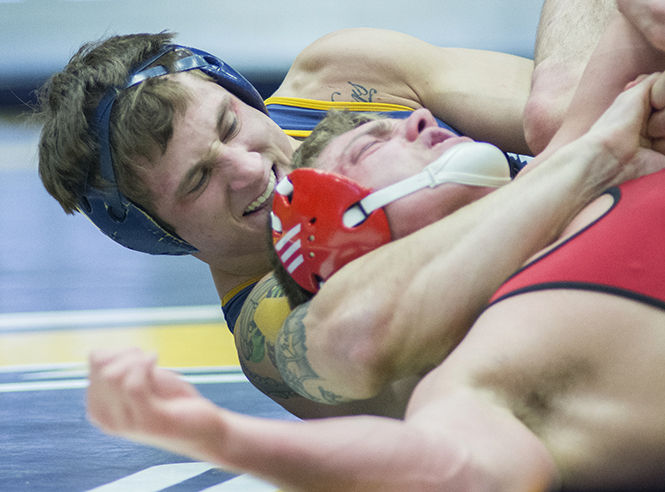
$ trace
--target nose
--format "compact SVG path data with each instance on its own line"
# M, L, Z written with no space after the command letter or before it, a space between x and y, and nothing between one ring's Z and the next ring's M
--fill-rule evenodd
M224 168L225 179L232 191L239 191L254 185L258 181L262 181L265 176L265 170L266 164L262 155L258 152L251 152L239 149L227 149L226 157L228 160Z
M420 108L420 109L413 111L409 117L405 121L405 137L410 141L415 141L421 133L426 129L433 126L437 127L437 123L431 112L425 108Z

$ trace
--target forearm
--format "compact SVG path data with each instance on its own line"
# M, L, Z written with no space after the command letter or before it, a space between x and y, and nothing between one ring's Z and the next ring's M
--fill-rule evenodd
M655 47L661 50L665 50L665 4L660 0L617 0L618 8L631 22L648 40Z
M400 377L405 374L417 373L441 362L465 335L498 287L530 257L557 238L562 230L577 212L607 187L609 177L598 171L617 160L600 144L582 139L563 149L515 182L468 206L452 216L437 223L419 237L415 234L399 249L417 251L417 264L400 270L405 280L402 293L379 307L392 312L383 331L385 353L377 354L377 366L390 377Z
M279 485L284 490L301 490L309 492L320 490L438 490L442 487L453 490L468 490L470 485L486 484L486 473L474 474L476 470L485 472L487 463L483 463L488 446L474 442L472 446L459 433L460 429L475 429L478 424L453 426L450 433L445 419L435 418L433 422L411 425L400 420L371 417L324 419L305 423L263 419L245 416L217 407L175 374L156 367L154 358L137 350L97 353L91 357L88 397L88 417L105 432L217 465L228 471L250 473ZM449 398L442 406L432 410L465 420L469 412L459 413ZM530 452L517 466L505 471L529 471L537 453ZM509 432L501 434L515 448L515 435L522 444L521 436L502 425ZM488 441L490 433L482 432L474 436ZM493 436L497 434L494 422L490 422Z
M656 75L645 78L622 93L586 134L545 159L539 156L517 180L438 222L398 241L390 243L347 265L326 282L309 306L303 307L284 324L290 330L283 346L298 348L296 370L305 369L298 377L321 392L330 391L338 398L356 399L372 397L387 383L408 375L418 375L439 363L465 334L492 294L508 276L533 254L553 240L579 210L608 187L663 168L663 156L651 150L646 131L653 106L652 90L663 78Z
M283 422L258 419L221 411L219 425L210 428L211 438L204 453L195 457L218 464L225 468L250 473L273 483L288 491L347 491L352 490L375 491L436 490L467 491L472 490L521 491L546 490L556 483L556 468L549 453L542 443L509 412L486 402L467 390L442 394L407 421L364 416L303 422ZM506 443L510 443L511 452L506 454Z
M529 93L533 66L532 60L504 53L479 50L463 49L435 48L438 52L431 55L430 62L423 60L409 82L418 95L420 102L434 114L474 140L490 142L505 151L529 154L524 136L522 117Z

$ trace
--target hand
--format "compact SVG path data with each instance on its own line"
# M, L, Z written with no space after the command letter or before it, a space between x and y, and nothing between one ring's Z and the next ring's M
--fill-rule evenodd
M610 184L615 184L660 170L665 168L665 156L662 152L665 147L665 116L663 108L665 104L665 74L658 73L647 76L642 76L630 83L592 127L583 139L599 142L616 160L619 165L618 174Z
M657 49L665 51L665 1L661 0L617 0L617 5L619 10L647 40L649 43Z
M156 357L148 355L137 349L118 351L97 351L90 355L90 384L87 395L88 417L96 425L106 432L146 444L163 448L179 454L187 454L204 460L209 456L207 450L210 439L223 439L216 431L223 429L219 424L222 410L201 396L194 387L172 372L156 367Z

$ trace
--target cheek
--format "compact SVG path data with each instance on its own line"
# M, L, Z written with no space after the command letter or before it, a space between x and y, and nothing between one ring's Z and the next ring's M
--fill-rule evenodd
M410 175L393 165L390 161L387 160L381 163L363 163L355 166L349 165L339 170L333 170L333 172L338 172L366 187L375 190L379 190L393 184L410 176Z
M178 208L177 213L173 215L175 222L176 232L187 240L191 240L195 245L197 241L208 240L208 236L212 236L216 227L216 223L219 219L215 218L213 205L204 200L199 200L186 206L182 206Z
M395 202L390 204L385 208L393 240L401 238L418 230L434 221L433 215L429 209L430 204L421 200L416 197L405 197Z
M426 189L415 193L402 198L386 206L386 211L393 236L393 239L398 239L429 225L453 212L455 208L450 201L450 194L443 195L435 190Z

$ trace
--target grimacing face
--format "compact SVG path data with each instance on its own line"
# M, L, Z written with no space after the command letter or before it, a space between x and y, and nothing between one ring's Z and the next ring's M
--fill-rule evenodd
M174 116L172 137L164 153L153 158L143 177L154 196L153 211L179 235L200 251L194 255L213 266L229 272L248 273L248 268L266 251L265 230L275 183L290 170L290 158L293 150L291 141L267 115L251 107L214 82L183 72L167 76L186 87L190 95L185 113Z
M455 145L473 140L467 137L460 137L449 131L438 126L432 114L426 109L415 110L407 119L388 119L368 122L331 140L315 162L317 168L344 175L367 187L378 190L420 172L426 166ZM424 189L386 205L386 212L394 239L398 239L443 217L491 192L491 188L479 187L450 183L446 183L433 188Z

